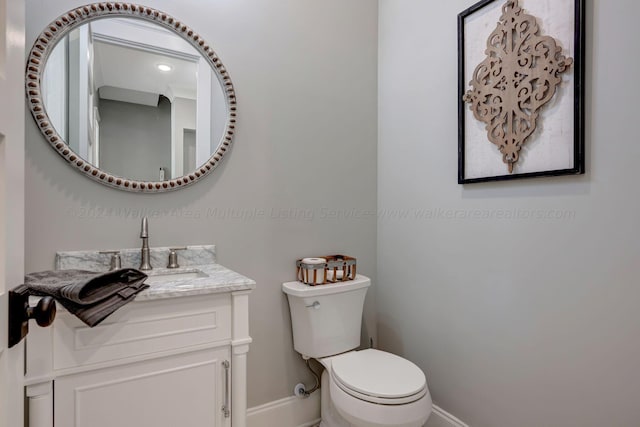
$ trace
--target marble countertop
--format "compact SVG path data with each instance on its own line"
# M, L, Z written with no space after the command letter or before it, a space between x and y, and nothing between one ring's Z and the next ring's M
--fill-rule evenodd
M181 268L174 269L165 268L168 258L169 248L151 248L151 263L154 269L144 272L149 275L148 283L150 287L136 295L136 301L146 301L160 299L250 290L256 287L255 281L217 263L214 244L202 246L187 246L187 250L178 252L178 260ZM99 272L109 270L110 255L91 250L87 251L59 252L56 255L56 269L80 269ZM140 249L121 249L122 267L137 268L140 262ZM174 278L166 277L172 274L189 273L190 271L204 277L186 278ZM163 280L154 279L154 276L163 275Z
M205 265L196 265L177 269L156 269L146 272L152 280L154 275L167 274L175 273L177 271L200 271L208 276L186 279L165 280L149 283L150 287L136 295L136 301L142 301L166 298L240 291L254 289L256 285L255 281L225 267L219 264L209 264Z

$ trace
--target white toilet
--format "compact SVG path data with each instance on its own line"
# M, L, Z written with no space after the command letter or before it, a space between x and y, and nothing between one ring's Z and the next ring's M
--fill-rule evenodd
M294 348L306 359L315 358L326 368L322 375L321 386L321 427L422 427L431 413L432 402L424 373L414 363L393 354L373 349L354 351L360 345L361 323L365 295L371 283L370 279L358 274L354 280L315 286L311 286L298 282L283 283L282 289L288 296L293 329Z

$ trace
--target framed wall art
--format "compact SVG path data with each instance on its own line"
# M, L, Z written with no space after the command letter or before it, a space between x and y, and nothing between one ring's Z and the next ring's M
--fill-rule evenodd
M463 184L534 177L582 174L584 170L584 0L483 0L458 15L459 88L458 93L459 112L458 183Z

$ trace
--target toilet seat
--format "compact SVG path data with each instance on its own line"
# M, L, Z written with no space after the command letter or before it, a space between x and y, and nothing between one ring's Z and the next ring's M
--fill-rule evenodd
M340 389L352 396L368 402L386 405L400 405L414 402L422 398L427 392L426 379L421 369L411 362L396 355L378 350L372 349L355 351L336 356L331 358L331 378Z

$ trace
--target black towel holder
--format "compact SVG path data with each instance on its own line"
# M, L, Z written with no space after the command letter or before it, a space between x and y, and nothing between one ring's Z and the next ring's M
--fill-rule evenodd
M49 296L41 298L37 305L34 307L29 306L28 299L30 295L27 287L23 285L15 288L9 291L8 309L9 315L8 321L9 325L8 342L8 346L12 347L19 343L28 333L29 319L34 319L39 326L44 327L50 326L54 321L56 314L56 304L54 299Z

